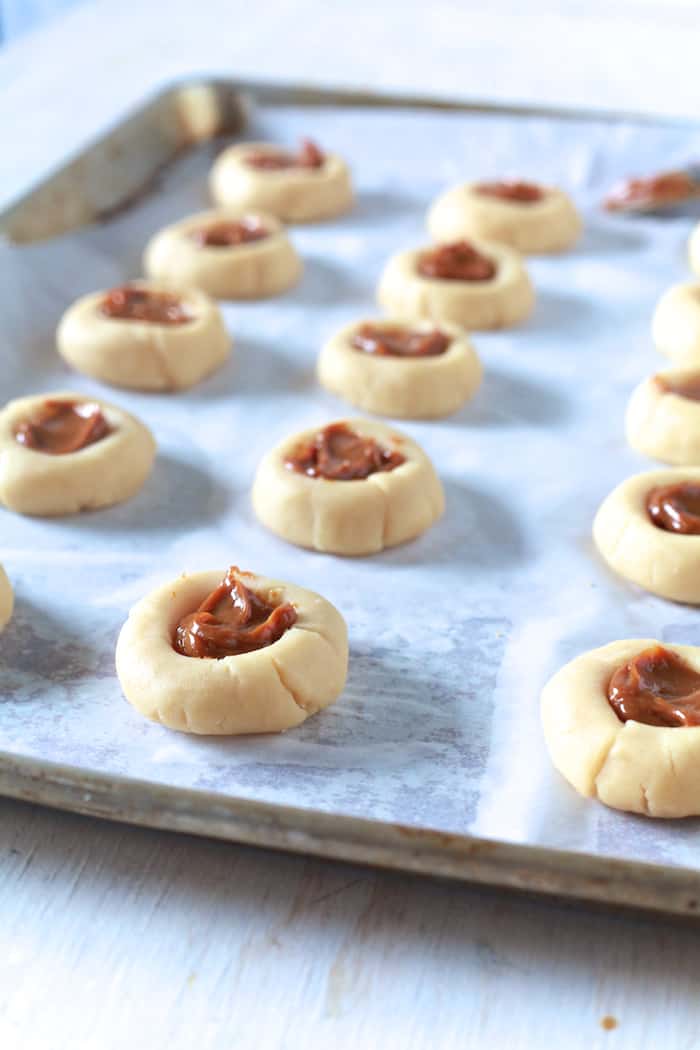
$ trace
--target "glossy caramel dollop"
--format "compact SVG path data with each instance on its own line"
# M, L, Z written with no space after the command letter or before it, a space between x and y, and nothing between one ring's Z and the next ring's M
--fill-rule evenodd
M430 278L444 280L456 280L474 282L490 280L495 276L497 268L495 262L476 249L465 239L424 251L419 257L417 267L419 275Z
M269 231L255 216L238 220L222 220L197 230L191 235L202 247L215 248L225 248L236 247L261 240L269 236Z
M666 531L687 535L700 535L700 483L680 481L671 484L654 487L647 495L646 504L648 515L654 525Z
M364 479L377 472L393 470L406 461L401 453L384 448L372 438L359 435L344 423L334 423L317 432L311 440L300 445L285 459L285 467L310 477L336 481L348 481Z
M112 431L99 406L94 402L71 400L49 400L45 401L33 417L19 423L14 431L15 441L31 449L53 455L60 455L74 453L105 438Z
M325 155L317 145L310 138L303 138L296 153L281 149L264 149L252 150L245 155L245 163L252 168L265 171L272 171L296 168L317 169L323 166L325 159Z
M608 701L622 723L631 720L654 726L678 727L700 725L700 674L692 668L673 652L659 644L641 652L626 664L617 669L610 679L608 690Z
M179 325L187 323L193 319L178 296L168 292L154 291L126 285L114 288L107 292L100 304L100 311L103 316L115 319L130 320L168 325Z
M475 191L478 195L490 197L505 201L516 203L534 203L543 199L545 192L542 188L536 184L522 180L500 180L502 181L484 182L478 183L475 187Z
M354 349L373 355L413 358L439 356L447 350L450 344L450 338L437 329L430 331L421 331L398 325L373 325L368 323L362 325L351 338L351 344Z
M671 393L684 398L695 401L700 401L700 372L686 375L681 378L658 375L654 377L654 382L659 390L664 393Z
M252 652L272 645L297 621L297 613L291 603L277 604L260 595L249 586L250 576L233 565L216 589L208 595L195 611L183 617L176 627L173 645L176 651L187 657L218 659Z
M700 189L695 181L683 171L671 171L648 177L634 177L626 180L617 186L604 198L603 205L608 211L620 211L637 208L647 210L677 204L697 195Z

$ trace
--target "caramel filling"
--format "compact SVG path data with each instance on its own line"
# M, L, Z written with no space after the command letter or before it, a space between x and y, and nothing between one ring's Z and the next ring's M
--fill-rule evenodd
M628 207L653 208L681 202L698 194L698 186L689 175L681 171L675 171L660 174L652 177L629 178L615 188L603 201L605 208L610 211L623 210Z
M53 455L62 455L76 452L105 438L111 430L99 406L92 402L53 400L47 400L33 418L19 423L15 429L15 438L17 442L31 449Z
M323 166L325 159L325 155L313 141L307 138L303 138L296 153L280 149L262 149L250 151L245 157L245 164L256 169L272 171L293 168L317 169Z
M157 292L126 285L109 290L100 304L100 313L109 318L138 321L169 325L178 325L190 322L192 318L178 297L169 292Z
M648 514L653 524L666 531L688 535L700 535L700 483L682 481L653 488L647 495L646 504Z
M678 727L700 725L700 675L674 653L659 644L643 651L626 664L620 667L611 677L608 688L608 701L622 723L631 720L654 726Z
M269 232L258 219L253 217L234 221L223 220L195 231L192 236L202 247L223 248L236 247L261 240L269 236Z
M334 423L317 432L310 441L299 446L285 459L285 467L313 478L323 478L328 480L347 481L364 479L374 473L393 470L405 462L405 457L398 452L384 448L372 438L360 436L343 423Z
M449 244L442 245L424 252L419 257L417 269L421 276L446 280L457 280L473 282L490 280L496 273L496 263L478 251L466 241L459 241Z
M499 181L479 183L475 188L476 194L495 198L506 201L521 203L535 203L544 198L544 190L536 184L521 180L503 180Z
M354 349L367 353L381 356L406 357L412 358L438 356L446 352L451 340L437 329L427 332L419 331L400 326L380 326L367 323L361 326L352 337L351 344Z
M233 566L216 589L208 595L195 611L183 617L176 627L173 646L178 653L188 657L217 659L252 652L272 645L297 621L297 612L290 603L276 604L252 590L243 579L250 575Z
M700 401L700 373L688 375L681 379L671 378L665 376L657 375L654 379L656 386L664 393L671 393L684 398L695 401Z

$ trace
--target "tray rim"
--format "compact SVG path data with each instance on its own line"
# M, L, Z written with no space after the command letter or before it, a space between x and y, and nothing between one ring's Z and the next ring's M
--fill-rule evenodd
M564 106L491 102L485 99L466 99L421 93L415 94L393 90L372 91L344 86L320 85L295 81L271 81L263 79L226 77L221 75L189 73L169 80L145 94L140 102L127 108L98 134L87 139L83 145L64 156L56 166L29 185L0 209L0 236L5 222L36 193L49 187L67 168L88 156L101 147L109 137L140 117L150 108L176 101L183 92L199 87L223 90L244 99L246 94L257 96L270 104L358 106L478 113L519 117L543 117L565 121L599 121L605 123L628 121L655 127L684 128L696 131L700 130L700 121L684 116L658 116L625 110L591 109ZM188 148L204 141L200 138L189 138L183 129L181 145Z
M410 826L404 824L227 795L206 790L168 786L118 774L87 772L76 766L0 751L0 796L101 819L356 864L486 886L695 918L700 917L700 873L691 869L602 856L586 852L545 847Z
M174 832L187 833L233 842L489 886L692 917L700 915L700 871L686 868L440 831L257 800L203 790L163 785L122 775L108 774L0 750L0 795L92 817ZM199 85L245 97L247 93L269 104L360 106L546 117L551 119L614 122L627 120L651 126L699 128L692 118L659 117L625 112L588 110L563 107L523 106L398 93L206 75L177 78L151 93L30 187L0 212L0 224L36 192L48 186L72 164L96 150L114 133L155 105Z

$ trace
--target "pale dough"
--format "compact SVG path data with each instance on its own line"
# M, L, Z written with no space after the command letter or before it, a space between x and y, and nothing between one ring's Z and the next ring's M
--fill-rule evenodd
M244 300L264 298L278 295L295 285L301 277L303 265L280 222L270 214L244 209L222 208L192 215L161 230L147 244L144 256L144 269L151 278L164 281L177 288L197 287L216 299ZM237 222L244 220L258 220L270 233L265 238L229 247L201 246L192 235L195 231L227 221Z
M254 652L217 659L199 659L182 655L173 648L174 631L180 619L194 610L221 582L226 570L187 574L151 592L133 607L121 631L116 648L116 669L125 696L142 715L171 729L198 734L228 735L285 731L303 722L307 717L336 700L345 686L348 658L347 627L338 610L319 595L295 585L257 576L245 581L254 590L280 603L291 602L297 611L297 622L271 645Z
M3 630L11 618L14 605L14 595L12 586L2 565L0 565L0 631Z
M441 323L440 330L452 340L443 354L430 357L414 358L372 354L355 349L351 343L352 337L366 323L378 328L395 326L401 322L394 320L359 321L346 326L330 339L322 349L318 362L318 380L328 390L364 410L396 418L438 418L455 412L473 396L481 381L482 369L478 356L462 330L452 325ZM429 321L417 321L412 327L419 331L433 332L435 325Z
M646 498L651 489L685 480L700 485L700 467L678 467L640 473L629 478L614 489L599 508L593 524L593 536L601 555L613 570L652 593L671 600L700 605L700 535L677 534L663 529L652 523L646 509Z
M220 154L213 166L210 176L210 187L213 198L217 204L255 211L264 211L286 222L301 223L329 218L345 212L353 205L353 192L350 173L344 160L336 154L326 154L323 164L318 168L293 167L281 169L263 170L252 167L245 163L245 157L253 152L277 151L278 147L268 143L244 143L229 147Z
M608 684L614 672L645 649L661 644L653 640L636 639L615 642L583 654L564 666L546 685L541 698L541 712L545 738L553 765L579 793L587 797L595 797L610 807L655 817L669 818L700 815L700 727L657 727L633 721L621 722L607 700ZM663 646L675 653L696 671L700 671L700 648L683 645L670 645L664 642Z
M156 447L151 431L134 416L100 399L77 393L53 392L12 400L0 413L0 501L9 509L22 514L44 516L60 516L104 507L127 500L142 487L152 468ZM47 400L65 400L95 403L99 406L111 430L104 438L73 453L54 455L26 447L15 440L14 431L18 424L34 415Z
M660 388L654 375L643 381L634 391L630 399L626 414L626 429L627 439L631 447L645 455L673 465L700 465L700 402ZM697 370L674 369L659 374L659 379L680 380L698 375Z
M568 195L556 188L542 187L545 195L541 200L529 203L501 199L476 192L477 182L469 182L449 189L437 198L430 208L427 221L430 234L437 242L447 242L463 238L496 241L509 246L524 254L537 254L558 252L569 248L579 236L582 226L580 216Z
M201 291L191 288L177 293L193 319L183 324L164 324L103 316L99 308L107 292L101 291L83 297L74 303L63 316L57 331L57 347L64 359L79 371L116 386L146 390L179 390L191 387L220 366L230 355L231 342L218 306ZM156 292L172 292L174 288L162 282L133 281L130 286Z
M652 334L657 350L682 366L700 365L700 281L677 284L667 290L660 299L655 310L652 322Z
M390 258L382 274L378 289L378 302L391 314L404 319L428 319L438 322L451 322L467 329L487 330L513 326L524 320L532 311L535 301L534 290L519 255L512 249L495 243L470 240L472 246L497 264L497 271L493 278L482 281L447 280L421 276L417 268L420 257L429 247L399 253Z
M361 436L373 438L385 448L400 452L406 461L391 471L377 472L361 480L341 481L309 477L285 467L285 459L302 443L311 439L323 426L314 427L285 439L268 453L259 464L252 492L253 507L261 522L290 543L324 552L348 555L363 555L377 552L417 537L437 521L444 512L444 492L431 462L419 446L405 435L381 423L360 419L339 420Z

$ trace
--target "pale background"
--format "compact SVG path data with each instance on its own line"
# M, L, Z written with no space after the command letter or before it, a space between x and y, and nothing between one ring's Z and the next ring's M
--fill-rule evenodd
M699 927L645 917L617 915L96 822L0 800L0 1047L9 1050L116 1050L121 1047L228 1048L465 1047L558 1048L695 1048L698 1044ZM201 71L426 91L444 95L700 116L700 80L697 76L698 8L695 2L642 0L471 4L282 2L108 0L78 7L28 34L27 27L64 4L0 0L4 35L14 40L0 55L0 204L6 203L153 88L180 74ZM600 1025L606 1014L620 1022L611 1032Z

